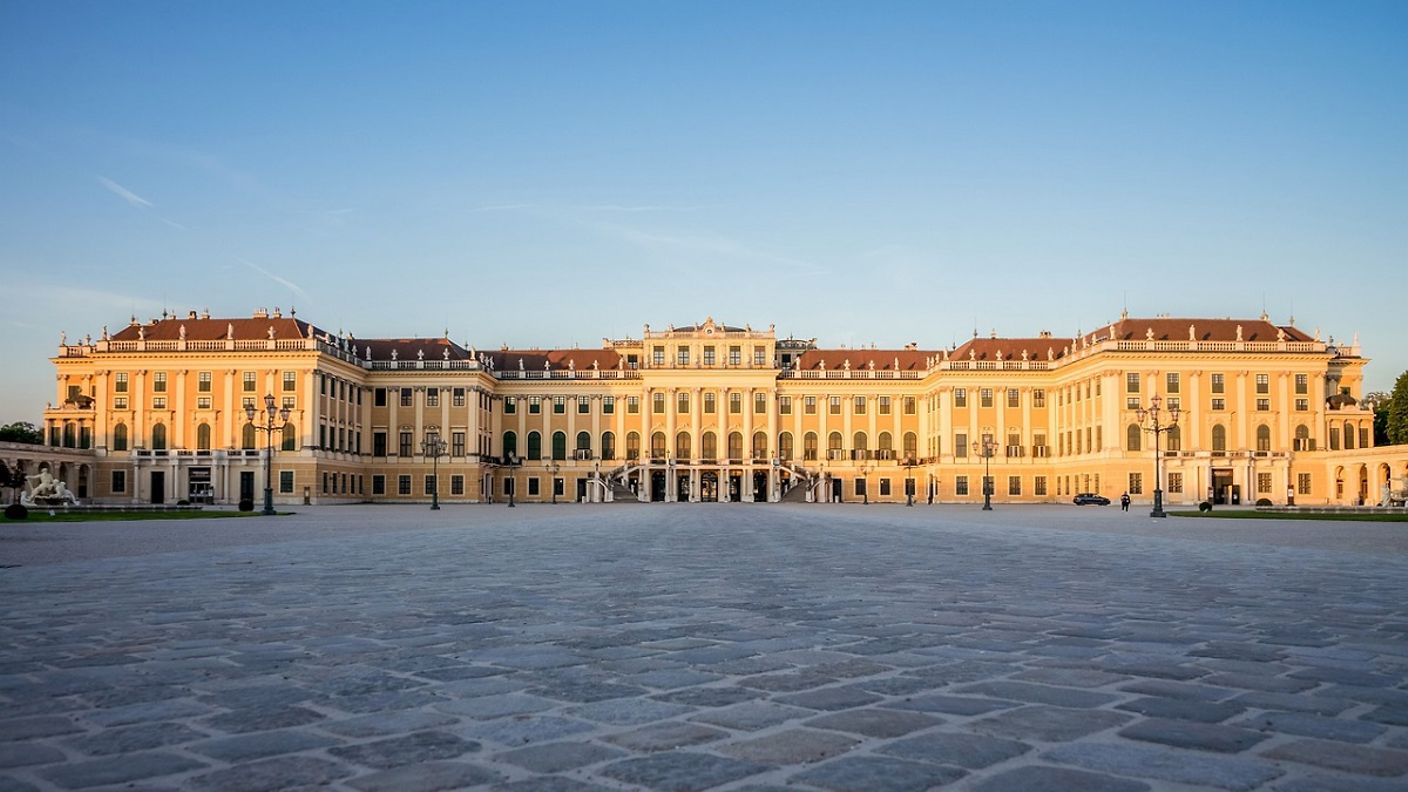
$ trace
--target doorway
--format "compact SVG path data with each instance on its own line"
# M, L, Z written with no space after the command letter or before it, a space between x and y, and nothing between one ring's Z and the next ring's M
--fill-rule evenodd
M837 477L830 480L831 488L831 502L839 503L844 502L843 493L843 481Z
M1233 471L1229 469L1213 469L1211 475L1212 486L1211 501L1214 505L1225 505L1231 501L1233 482Z
M664 502L666 493L666 474L662 472L651 473L651 492L650 499L654 502Z
M676 475L676 482L677 486L676 493L676 500L680 502L686 502L690 501L691 489L690 483L691 479L690 473L680 473Z
M254 498L255 473L251 471L241 471L239 482L239 500L253 502Z
M151 494L151 504L163 504L165 501L165 471L152 471L150 476Z
M768 474L765 472L754 472L753 477L753 500L756 502L768 502Z
M576 500L579 502L586 502L588 499L588 480L585 478L578 478L576 481Z
M719 484L717 472L709 471L701 473L700 486L700 500L703 502L717 502L719 498Z

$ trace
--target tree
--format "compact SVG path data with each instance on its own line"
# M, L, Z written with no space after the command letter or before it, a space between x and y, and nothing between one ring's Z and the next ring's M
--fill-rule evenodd
M5 441L36 445L42 444L44 440L42 431L30 422L18 421L0 427L0 441Z
M1387 408L1385 420L1385 433L1389 444L1408 444L1408 371L1404 371L1396 380Z
M1367 392L1361 401L1362 405L1373 411L1374 415L1372 427L1374 446L1390 445L1387 435L1387 417L1391 394L1381 391Z

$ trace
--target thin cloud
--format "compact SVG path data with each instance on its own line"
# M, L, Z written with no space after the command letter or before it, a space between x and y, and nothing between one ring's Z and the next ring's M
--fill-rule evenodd
M232 256L235 260L258 273L261 274L295 293L300 299L307 300L308 298L307 294L303 288L297 284L287 279L273 273L253 262L238 256Z
M593 205L582 205L574 208L583 211L629 213L660 212L685 212L696 211L703 208L702 206L680 206L649 204L634 205L612 204L597 204Z
M103 176L98 176L97 180L101 186L126 201L131 205L148 208L154 206L151 202L119 184Z
M512 203L510 204L495 204L485 205L471 208L467 211L473 213L504 211L508 211L532 208L534 204L524 203Z

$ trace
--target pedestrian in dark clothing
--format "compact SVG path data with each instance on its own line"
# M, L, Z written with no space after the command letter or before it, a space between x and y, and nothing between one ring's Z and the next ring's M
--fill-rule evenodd
M1122 494L1120 501L1122 511L1128 512L1131 501L1130 495L1126 492Z

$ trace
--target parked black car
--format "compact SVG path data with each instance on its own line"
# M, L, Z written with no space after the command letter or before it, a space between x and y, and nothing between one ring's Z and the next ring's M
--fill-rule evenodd
M1111 501L1109 498L1092 493L1079 493L1073 499L1074 505L1096 505L1105 506L1110 505Z

